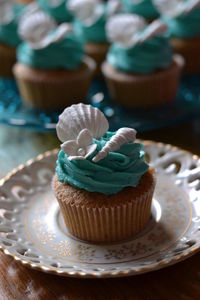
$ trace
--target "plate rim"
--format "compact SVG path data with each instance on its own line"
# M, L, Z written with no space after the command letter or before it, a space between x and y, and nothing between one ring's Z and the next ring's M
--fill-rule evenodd
M80 278L106 278L123 277L143 274L161 269L166 267L171 266L188 258L197 253L200 249L200 244L195 245L179 254L174 257L168 258L167 260L158 262L150 265L135 268L131 267L127 270L104 272L100 273L96 272L68 271L61 271L54 267L47 267L41 264L37 265L31 262L25 260L20 257L20 255L16 255L12 253L5 247L0 243L0 251L4 253L5 255L10 256L15 260L28 267L32 269L56 275L69 277ZM1 187L17 173L27 167L31 165L35 162L40 161L49 156L58 154L59 148L55 148L45 152L35 157L30 159L26 162L22 164L10 171L7 175L0 179L0 187ZM146 146L153 145L160 148L163 147L170 147L170 150L175 151L181 151L186 155L190 155L194 160L200 161L200 155L195 154L190 151L184 149L173 145L168 143L158 142L150 140L137 139L141 142Z

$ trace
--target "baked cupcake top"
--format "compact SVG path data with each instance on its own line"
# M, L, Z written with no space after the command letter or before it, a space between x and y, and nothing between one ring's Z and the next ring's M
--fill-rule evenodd
M148 25L143 18L136 15L126 14L119 14L111 18L107 25L107 33L109 40L113 43L108 52L107 56L107 60L111 66L120 71L134 73L148 74L160 69L164 69L170 66L172 62L172 50L168 36L166 33L167 26L159 19Z
M64 69L73 70L78 68L82 64L83 60L84 52L82 44L73 32L72 26L68 23L64 23L58 27L52 18L40 10L36 10L36 11L26 15L19 24L19 34L24 42L18 47L17 54L17 58L19 62L29 66L41 69Z
M129 128L121 128L115 132L108 132L109 125L107 120L101 111L89 105L80 104L73 105L65 110L60 116L57 126L57 134L59 139L63 142L58 156L56 172L60 182L64 183L68 183L79 189L83 189L92 192L98 192L107 195L111 195L117 193L126 187L136 187L138 184L143 174L147 172L148 166L144 159L143 145L135 142L136 130Z
M72 20L72 16L71 14L68 10L66 4L67 1L65 0L38 0L38 2L41 8L58 22L68 22Z
M2 3L1 2L0 13L0 42L4 43L11 46L16 47L20 42L20 38L17 31L18 24L18 20L25 6L21 5L15 5L10 1L7 0Z
M158 12L155 6L153 5L152 0L122 0L123 11L127 13L131 13L136 14L148 19L152 19L158 17Z
M161 1L159 0L155 0L155 4L156 3L162 15L164 20L168 25L170 34L175 37L182 38L189 38L200 37L200 0L165 0Z
M107 20L111 15L117 12L120 8L120 2L111 0L107 3L102 2L104 1L94 0L68 0L68 9L71 11L75 18L74 23L74 27L77 34L85 43L89 42L98 43L103 43L107 42L106 32L105 28Z

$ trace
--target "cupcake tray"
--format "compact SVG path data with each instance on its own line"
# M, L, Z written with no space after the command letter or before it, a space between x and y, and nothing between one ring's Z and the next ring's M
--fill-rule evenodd
M51 182L55 169L57 149L39 156L16 169L0 181L0 210L1 214L0 225L0 249L7 255L11 256L26 266L45 272L63 276L87 278L101 278L134 275L157 270L174 264L185 259L197 252L200 248L200 158L178 148L168 145L146 141L144 143L146 152L151 164L157 169L157 183L153 201L151 218L145 229L132 239L116 243L104 244L95 244L79 240L69 234L64 225L57 202L51 190Z
M93 81L88 97L87 102L92 105L101 109L109 120L110 128L111 130L115 130L121 127L129 126L134 128L140 132L166 127L177 123L189 120L200 116L200 76L189 76L183 78L176 99L172 104L151 109L126 109L111 101L109 97L108 91L103 80L99 80ZM38 111L30 108L24 105L20 98L16 84L14 80L7 80L0 78L0 122L8 125L22 127L37 131L55 131L55 127L58 119L59 112L54 112L48 113L44 111Z

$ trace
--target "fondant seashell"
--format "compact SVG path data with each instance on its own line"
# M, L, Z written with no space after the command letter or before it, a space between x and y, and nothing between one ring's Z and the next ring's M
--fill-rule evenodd
M9 22L13 20L14 16L13 5L13 1L11 0L1 0L0 3L0 24L5 25L3 24L8 24Z
M82 129L89 129L92 134L93 138L99 138L103 136L107 132L109 125L107 120L104 115L99 109L95 108L90 105L87 105L80 103L67 108L64 111L59 117L59 121L56 127L57 135L61 142L65 142L71 140L75 140Z
M153 0L154 5L155 5L162 15L169 17L175 17L188 14L189 13L194 9L199 6L200 6L200 0L187 0L189 1L181 0Z
M132 142L135 140L136 136L136 131L134 130L135 129L123 127L125 128L120 128L116 133L105 145L102 149L93 159L94 162L97 162L101 160L107 156L109 152L113 152L119 149L124 144L129 143L127 142Z
M94 23L100 18L104 11L103 6L101 1L97 0L69 0L67 3L67 9L78 19L83 22L86 26L90 26Z
M112 42L116 42L120 44L125 47L128 47L132 45L132 41L137 33L143 29L146 25L145 19L137 15L129 14L118 14L116 15L111 17L108 21L106 27L107 36L111 43Z

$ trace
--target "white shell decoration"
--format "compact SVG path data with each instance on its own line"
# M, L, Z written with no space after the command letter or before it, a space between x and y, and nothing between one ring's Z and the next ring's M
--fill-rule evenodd
M41 49L46 47L52 43L58 42L59 40L63 39L66 34L72 31L72 27L69 23L64 23L59 26L57 26L54 20L48 15L42 11L41 12L37 8L35 12L34 10L24 15L24 17L20 19L18 31L21 38L26 41L30 44L32 48L37 49Z
M71 160L81 160L85 159L89 156L96 150L97 144L92 144L93 137L91 132L87 129L86 128L82 130L81 131L76 139L77 140L72 140L64 142L61 146L61 149L68 155L68 159Z
M153 0L154 5L155 5L162 15L169 17L175 17L183 15L186 15L196 8L200 6L200 0L186 0L188 1L182 0Z
M118 150L124 144L130 142L134 142L136 137L136 131L134 130L135 129L123 127L125 128L120 128L116 133L105 145L99 153L93 158L93 162L97 162L101 160L107 156L109 152L112 152Z
M117 42L121 45L125 47L130 47L136 34L143 29L146 25L145 19L141 17L136 15L130 14L117 14L109 19L107 23L106 28L107 36L111 43L112 42Z
M107 120L104 115L99 109L95 108L90 105L86 105L81 103L80 104L76 104L69 107L65 109L63 113L59 116L59 120L56 127L57 135L61 142L65 142L71 140L76 140L80 132L84 129L88 129L91 133L93 138L99 138L103 136L107 132L109 125Z
M9 23L13 20L14 16L13 7L13 1L11 0L1 0L0 3L0 24L5 25Z
M85 24L85 26L90 26L96 22L102 15L104 11L104 9L102 1L96 0L69 0L67 3L67 8L74 16Z
M154 21L149 25L146 24L143 18L135 15L124 14L122 15L117 15L111 18L107 25L107 33L108 37L111 42L117 42L123 47L127 48L135 46L138 44L141 44L159 34L164 33L167 29L167 25L159 19ZM141 34L140 30L143 30L142 34Z

